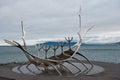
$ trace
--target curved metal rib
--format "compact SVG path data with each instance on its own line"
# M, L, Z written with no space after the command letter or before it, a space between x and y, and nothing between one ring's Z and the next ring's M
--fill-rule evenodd
M91 68L84 74L86 74L92 70L94 66L92 62L90 61L89 60L89 59L82 54L78 52L75 54L77 54L85 58L91 66Z
M70 70L65 66L61 63L60 64L61 66L65 68L65 70L73 74L71 70Z
M80 68L79 68L72 63L68 61L65 61L68 63L72 65L79 70L77 71L79 72L74 73L77 74L81 72Z
M55 67L55 65L49 62L46 62L53 67L58 73L61 77L62 73L58 70L59 69Z
M71 57L82 64L86 69L82 72L80 74L81 74L85 73L88 69L86 65L81 61L78 59L74 57ZM76 74L76 76L79 75L79 74Z

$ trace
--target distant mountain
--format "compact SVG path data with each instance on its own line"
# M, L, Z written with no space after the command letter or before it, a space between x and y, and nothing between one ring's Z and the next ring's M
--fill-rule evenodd
M110 43L113 45L120 45L120 42L116 42L114 43Z
M107 44L101 43L82 43L82 46L100 46L105 45Z
M46 42L40 44L47 45L51 45L49 46L61 44L62 43L66 43L66 46L68 46L68 43L66 42L61 42L53 41L50 41ZM104 44L100 43L102 44L98 43L82 43L82 46L95 46L102 45L106 45ZM71 46L77 43L78 42L73 41L72 43L71 41Z
M120 42L116 42L115 44L119 44L120 46Z
M68 46L68 43L66 42L59 42L53 41L50 41L46 42L40 44L47 45L51 45L49 46L61 44L65 43L66 46ZM77 43L75 42L71 42L71 46Z

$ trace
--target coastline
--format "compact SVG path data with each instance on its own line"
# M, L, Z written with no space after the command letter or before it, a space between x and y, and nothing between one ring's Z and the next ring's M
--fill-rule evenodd
M39 75L32 75L22 74L16 73L12 71L12 68L17 66L23 63L17 63L15 62L3 64L0 64L0 80L58 80L56 79L61 80L120 80L120 71L119 66L120 68L120 62L119 64L115 63L111 63L101 62L92 61L93 63L94 64L102 67L106 70L105 71L100 73L88 76L84 76L72 77L68 77L62 76L58 77L58 76L45 73L43 73ZM3 79L3 77L5 78L7 79Z

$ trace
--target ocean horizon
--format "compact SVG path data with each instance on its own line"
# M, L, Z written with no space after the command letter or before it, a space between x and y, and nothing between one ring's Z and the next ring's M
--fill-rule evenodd
M120 45L82 45L79 50L79 52L86 56L89 60L94 61L105 62L116 63L120 63ZM21 50L15 47L11 46L0 46L0 63L4 63L17 62L22 62L27 61L27 59ZM38 55L37 50L35 47L36 46L27 46L28 49L31 54ZM52 49L51 49L48 54L48 57L53 55L53 53ZM40 58L44 58L44 51L41 51ZM84 58L76 56L78 58L81 60L84 60ZM59 54L61 53L60 49L56 52Z

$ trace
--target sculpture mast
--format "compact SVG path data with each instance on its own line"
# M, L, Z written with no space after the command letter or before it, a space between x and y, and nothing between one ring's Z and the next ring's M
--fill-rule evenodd
M79 16L79 30L80 28L79 32L81 32L81 25L82 27L81 20L82 22L81 17L81 7L80 5Z
M23 25L23 21L21 20L22 33L22 36L23 44L26 50L26 46L25 35L25 30Z

